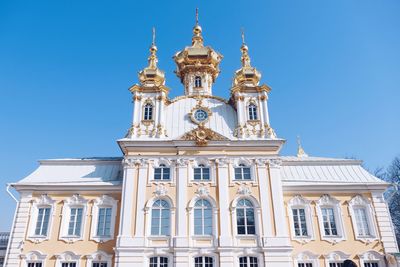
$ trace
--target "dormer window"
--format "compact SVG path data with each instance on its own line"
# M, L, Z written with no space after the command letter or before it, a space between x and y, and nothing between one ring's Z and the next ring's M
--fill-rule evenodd
M195 79L195 88L201 88L202 86L202 80L200 76L196 76Z
M153 118L153 105L151 103L147 103L146 105L145 103L144 110L144 114L143 119L146 121L151 121Z
M255 104L251 103L248 107L248 110L249 120L258 120L257 107Z

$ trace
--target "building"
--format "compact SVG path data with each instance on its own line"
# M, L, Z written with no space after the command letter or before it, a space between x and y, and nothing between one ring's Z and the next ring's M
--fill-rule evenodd
M0 232L0 267L2 267L4 263L4 260L6 252L9 239L9 233L7 232Z
M125 137L117 141L124 157L42 160L37 170L22 180L12 185L20 194L5 267L132 267L139 266L162 267L233 267L343 267L343 260L350 259L362 267L399 266L394 255L398 250L389 212L382 195L388 185L367 172L358 160L309 157L300 146L296 156L281 156L279 152L286 141L278 137L271 126L268 108L268 95L271 89L266 84L260 84L261 74L251 63L248 48L244 42L241 47L241 68L235 72L229 100L212 95L213 84L220 72L219 65L222 55L204 43L201 28L197 23L193 30L192 44L175 54L176 72L184 87L184 95L169 100L163 71L157 65L157 47L152 42L148 65L139 74L139 83L130 88L134 104L132 123Z

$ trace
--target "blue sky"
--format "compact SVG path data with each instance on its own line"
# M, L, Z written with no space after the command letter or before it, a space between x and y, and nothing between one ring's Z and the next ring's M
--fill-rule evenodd
M182 86L174 73L173 54L190 43L195 10L198 5L205 43L222 53L221 73L214 86L214 95L228 97L232 75L240 65L240 27L244 28L252 62L263 74L262 81L273 87L269 100L271 123L280 137L288 139L282 154L296 154L296 136L300 134L305 151L313 156L354 157L364 160L366 167L372 170L380 166L387 166L393 158L400 153L400 92L400 1L350 0L322 1L318 0L202 1L34 1L1 0L0 8L0 183L16 182L37 168L37 159L71 157L102 156L121 156L115 140L123 136L130 125L132 111L131 98L127 88L138 81L137 72L146 65L151 37L151 27L156 26L159 65L166 73L167 84L171 89L170 97L183 94ZM0 206L4 216L0 223L0 230L9 230L15 205L2 188L0 195Z

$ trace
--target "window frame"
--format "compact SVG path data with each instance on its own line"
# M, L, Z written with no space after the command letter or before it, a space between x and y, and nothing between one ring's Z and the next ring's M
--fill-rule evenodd
M294 258L294 266L297 267L298 267L299 264L304 263L304 264L311 263L312 265L312 267L319 267L319 255L313 253L309 251L303 251L299 253Z
M62 253L54 256L56 256L56 262L55 267L62 267L62 264L65 263L75 263L75 267L80 267L80 265L81 255L75 254L74 252L68 251L66 251Z
M217 267L219 266L217 258L217 256L213 254L201 254L199 255L194 255L192 258L192 262L194 263L190 266L198 267L195 264L196 258L203 258L203 259L207 257L212 259L212 267ZM201 267L206 267L205 262L203 262Z
M315 239L313 223L313 210L311 206L311 201L307 199L300 195L295 195L293 198L288 201L287 209L288 211L290 225L291 235L292 239L300 243L307 243ZM295 232L295 229L293 209L304 209L305 211L305 215L307 232L307 236L297 236Z
M172 208L171 202L163 198L155 198L152 202L152 204L150 208L150 215L149 236L152 237L158 237L163 238L168 237L168 238L172 236L172 213L171 206ZM169 233L165 235L160 233L162 232L162 217L159 217L159 221L158 232L160 234L153 234L152 232L153 224L152 226L153 216L153 209L155 209L155 207L154 206L157 201L163 201L167 203L168 207L169 214L169 218L168 223L169 223L168 227L168 231ZM163 210L163 208L157 208L158 210ZM160 211L160 215L162 215L162 212Z
M152 102L148 101L145 101L143 105L143 115L142 120L146 122L149 122L154 121L154 106Z
M343 221L343 216L341 206L341 202L335 198L327 194L323 194L320 198L316 203L317 209L317 215L319 224L320 232L321 239L329 242L335 244L341 241L346 240L346 236ZM322 210L324 208L332 208L334 216L337 233L337 235L326 235L325 232L323 217Z
M231 215L232 225L234 232L234 237L238 239L256 239L260 232L261 220L260 210L260 206L256 199L250 195L245 195L247 196L239 196L234 199L231 203L231 209L230 207ZM249 234L245 235L241 234L238 234L237 217L237 206L238 202L243 199L249 200L252 203L254 212L255 230L255 234Z
M340 251L334 251L328 254L324 255L325 261L325 266L330 266L330 263L343 263L345 260L350 259L351 254L345 254L344 252Z
M116 219L117 205L118 201L111 197L112 196L102 195L102 196L96 199L93 204L92 209L92 216L91 233L90 240L93 240L100 243L105 242L111 240L115 238L115 227ZM98 230L98 226L99 212L100 208L111 208L111 217L110 232L110 236L100 236L97 234Z
M77 193L66 200L63 201L64 205L62 209L62 217L60 234L59 239L71 243L75 242L79 240L83 240L85 233L85 229L87 213L87 205L88 201ZM69 227L71 215L71 208L82 208L82 219L80 229L80 235L69 235L68 230L69 232Z
M233 181L236 182L250 182L254 181L254 172L251 165L247 163L243 162L238 162L233 168ZM245 175L243 170L244 168L249 169L249 171L250 179L244 179L244 175ZM241 179L237 179L236 174L236 170L240 168L241 170Z
M34 199L32 203L31 216L32 219L30 220L27 240L31 241L35 243L39 243L50 239L54 219L53 218L55 214L56 205L56 201L54 200L46 194L44 194ZM37 235L35 234L38 217L40 208L50 208L49 218L46 235Z
M170 254L159 254L155 255L151 255L148 257L147 258L147 264L144 266L150 267L151 259L154 258L167 258L168 260L167 265L168 267L173 266L173 259ZM160 263L158 261L157 266L158 267L160 267Z
M203 80L201 76L197 75L195 75L194 78L194 84L193 84L194 86L193 87L197 89L202 88L203 88Z
M175 171L176 173L175 165L169 160L165 158L160 158L162 159L155 159L150 165L148 178L147 183L150 187L150 185L155 183L160 184L173 184L175 181ZM155 169L159 167L159 166L163 164L170 169L169 180L158 180L154 179L155 175Z
M35 250L33 251L31 251L26 254L22 254L21 256L22 262L22 266L27 267L29 263L41 263L41 267L45 267L47 255L40 252L41 251Z
M240 263L240 259L242 258L246 258L248 260L251 258L256 258L257 260L257 267L259 267L263 266L262 263L261 257L259 255L255 255L251 253L250 254L242 255L238 255L236 258L237 264L235 264L239 267L241 267ZM250 262L249 260L244 267L251 267Z
M163 162L156 167L154 167L154 171L153 180L156 181L171 181L171 168L165 164ZM160 179L156 179L156 174L157 170L160 170ZM166 175L166 170L168 170L168 179L163 179L164 175Z
M373 241L377 240L377 230L376 226L374 210L369 200L358 194L353 197L348 203L349 211L353 226L353 232L356 240L358 240L367 244L371 243ZM370 234L368 235L360 235L358 227L357 218L355 210L359 208L365 209L367 222Z
M89 255L86 255L87 262L86 267L92 267L93 263L107 262L107 267L113 267L112 265L112 261L113 255L111 254L109 254L101 250L99 250Z
M360 266L364 267L365 265L365 263L378 263L378 267L382 267L386 266L385 263L385 256L376 251L370 250L358 255L360 263Z
M258 105L256 103L252 102L250 102L247 106L247 117L249 121L259 121L259 116ZM252 110L249 109L252 108ZM252 117L253 115L253 119Z

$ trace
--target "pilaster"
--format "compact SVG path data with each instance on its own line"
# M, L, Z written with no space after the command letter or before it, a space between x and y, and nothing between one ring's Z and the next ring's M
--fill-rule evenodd
M232 240L231 219L229 205L230 207L229 198L229 161L226 159L216 159L217 169L217 176L218 192L219 214L219 223L220 227L219 246L222 247L227 247L232 246Z
M257 167L258 179L260 195L260 202L262 221L262 231L263 239L266 238L273 237L273 231L272 227L273 223L273 217L271 213L270 192L272 192L269 185L268 180L267 171L266 160L258 159L256 161Z
M176 228L175 247L187 247L189 242L188 237L187 216L186 212L187 198L187 192L188 168L189 160L181 158L177 160L177 176L176 180L177 196L176 204L177 208L176 221Z

